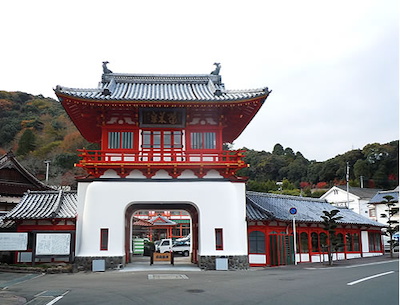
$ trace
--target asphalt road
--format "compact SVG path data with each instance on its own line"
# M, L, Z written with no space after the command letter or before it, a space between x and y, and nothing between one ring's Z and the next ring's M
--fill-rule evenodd
M134 272L111 271L94 273L88 273L35 275L13 274L0 274L0 286L5 294L19 296L19 302L4 303L0 297L0 304L21 304L22 299L28 301L29 305L48 304L97 304L199 304L203 305L220 304L248 304L293 305L311 304L338 305L358 304L399 305L399 260L378 259L351 260L332 267L315 264L269 268L261 268L244 271L191 271L181 272L177 269L168 271L158 271L154 270Z

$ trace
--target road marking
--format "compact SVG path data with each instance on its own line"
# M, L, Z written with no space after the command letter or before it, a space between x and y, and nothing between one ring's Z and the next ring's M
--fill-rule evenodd
M359 283L365 281L375 278L383 276L394 273L394 271L391 271L387 272L374 275L367 277L351 282L347 283L348 286L351 286Z
M38 274L40 275L34 274L28 274L18 278L17 278L13 280L6 282L2 284L0 284L0 288L4 290L13 285L14 285L25 282L29 280L37 278L42 276L45 274Z
M148 277L149 280L154 280L171 279L188 279L188 277L186 275L182 274L149 274Z
M54 304L58 301L63 298L63 296L59 296L57 297L51 301L46 304L46 305L50 305Z
M318 267L309 267L303 269L310 270L319 270L338 269L344 268L344 269L361 267L375 265L390 263L397 263L397 265L399 261L398 260L395 260L391 261L376 262L370 263L360 264L345 266L340 266L326 267L322 266Z
M36 297L25 304L30 305L52 305L54 304L63 298L69 291L70 290L65 291L57 290L52 290L54 291L48 290L50 291L44 291L34 296Z

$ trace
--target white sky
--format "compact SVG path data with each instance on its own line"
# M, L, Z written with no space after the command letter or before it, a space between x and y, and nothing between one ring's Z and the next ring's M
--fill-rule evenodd
M225 1L221 0L185 1L164 0L62 1L14 1L0 2L1 55L0 90L25 92L56 98L52 90L57 84L68 87L95 88L101 79L101 61L110 61L108 68L117 73L203 74L212 72L214 62L220 62L222 79L227 89L252 89L266 86L273 90L267 101L245 131L235 142L235 148L245 147L257 150L271 151L276 143L302 153L307 159L323 161L352 149L361 148L369 143L385 143L399 139L399 43L398 4L396 0L343 0L331 1L295 0Z

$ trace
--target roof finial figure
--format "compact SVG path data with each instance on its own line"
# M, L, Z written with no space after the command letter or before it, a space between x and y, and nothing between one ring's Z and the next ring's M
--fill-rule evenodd
M103 74L108 74L113 73L112 71L107 68L107 64L109 63L108 61L104 61L102 66L103 68Z
M219 75L219 74L221 67L220 63L214 63L215 67L216 66L215 70L210 73L212 75Z

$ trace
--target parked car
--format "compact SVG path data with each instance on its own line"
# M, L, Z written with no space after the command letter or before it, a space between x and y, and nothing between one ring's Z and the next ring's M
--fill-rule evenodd
M175 254L179 254L185 256L189 256L190 250L190 242L186 241L182 242L178 242L172 246L172 250L174 253Z
M395 252L399 252L399 232L397 232L392 236L393 238L393 251ZM389 236L383 235L383 239L384 250L385 252L389 252L390 250L390 242L389 244L390 239Z

